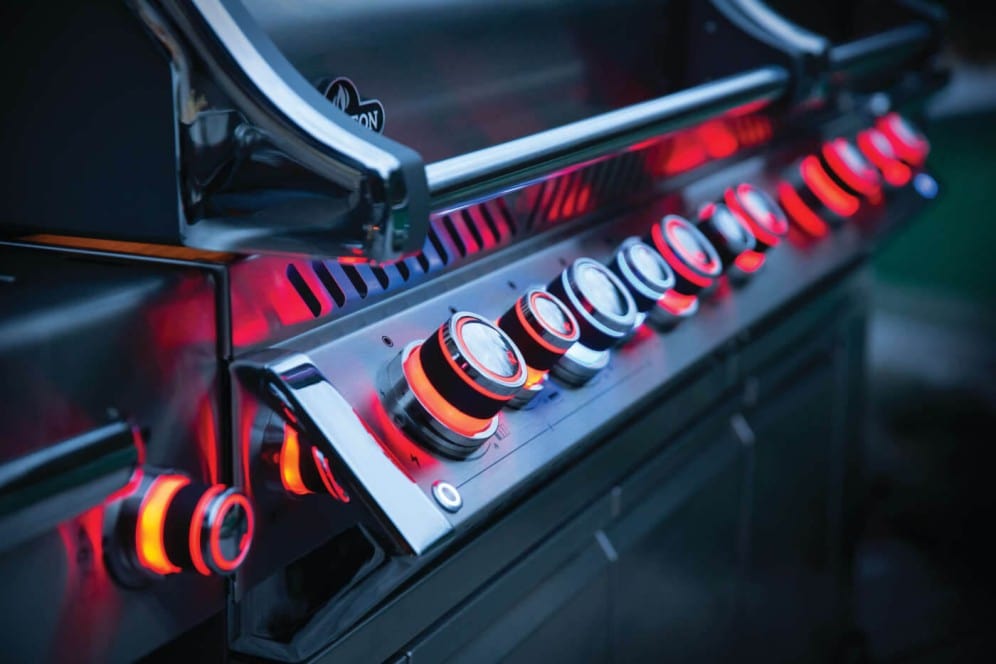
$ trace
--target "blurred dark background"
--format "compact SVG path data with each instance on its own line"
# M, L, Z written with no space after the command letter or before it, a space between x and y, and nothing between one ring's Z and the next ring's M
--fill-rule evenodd
M856 661L917 662L991 660L996 648L992 625L996 595L996 541L991 532L996 522L996 492L992 478L996 459L996 285L990 251L996 239L996 3L961 1L943 3L948 13L948 42L943 56L953 72L949 85L922 110L932 144L930 164L944 191L937 202L887 243L874 262L874 306L868 346L870 396L864 524L858 551L855 612L858 627L848 658ZM799 21L828 31L861 31L848 24L873 13L878 3L806 3L776 0L770 3Z
M885 662L988 661L996 654L996 637L992 629L996 591L996 541L991 532L996 522L996 490L992 479L996 458L996 284L990 252L996 238L996 3L959 0L940 3L948 13L947 43L942 57L951 69L951 83L922 110L932 144L930 166L944 190L938 201L887 243L873 262L874 304L868 346L869 414L864 522L858 552L855 606L857 628L844 660ZM887 3L873 0L816 3L793 0L769 0L768 4L800 24L840 42L869 31Z

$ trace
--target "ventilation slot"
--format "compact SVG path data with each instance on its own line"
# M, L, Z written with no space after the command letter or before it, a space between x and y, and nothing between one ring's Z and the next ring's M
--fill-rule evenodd
M428 233L428 237L429 241L444 265L450 263L450 258L444 248L435 228L433 226ZM426 259L426 269L428 272L428 259Z
M468 230L476 245L478 250L492 248L496 243L488 229L482 227L486 225L476 206L461 211L461 215L463 224Z
M342 267L343 271L361 297L364 298L368 295L369 289L368 285L362 277L357 269L354 265L344 264Z
M411 274L410 269L406 260L396 262L395 264L403 281L407 282L411 278ZM421 256L421 253L418 255Z
M381 285L382 289L387 290L389 283L389 279L387 274L384 268L375 266L371 266L371 270L379 283Z
M345 304L347 298L345 293L328 269L327 265L322 261L313 261L312 266L318 278L338 307L342 308Z
M461 257L466 257L468 254L468 248L465 237L458 231L452 216L448 215L443 218L443 223L451 238L454 243L457 250Z
M311 312L313 316L317 318L321 315L321 302L310 288L301 274L295 265L291 264L287 266L286 275L289 281L295 289Z

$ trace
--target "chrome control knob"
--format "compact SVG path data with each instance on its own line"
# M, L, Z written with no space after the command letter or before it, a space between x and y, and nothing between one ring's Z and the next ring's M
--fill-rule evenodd
M608 364L608 348L626 338L637 323L637 306L629 291L616 275L605 266L591 258L578 258L548 285L548 290L562 301L574 315L579 325L580 339L552 369L552 373L558 378L572 385L579 385L588 381Z
M210 486L194 481L182 474L169 473L144 476L136 490L113 505L111 512L115 537L119 546L109 553L108 560L116 577L126 585L139 585L146 580L191 570L206 576L232 574L241 566L249 552L254 532L254 512L248 498L238 490L219 484Z
M402 429L429 448L448 456L460 459L469 457L496 432L500 409L521 390L527 379L527 366L521 352L506 333L483 317L467 312L458 312L424 341L409 343L386 369L384 397L385 405Z
M508 402L511 407L522 407L541 391L549 371L556 363L580 338L580 327L574 315L558 298L541 288L531 288L515 302L513 306L500 317L498 325L513 341L522 353L527 367L527 378L522 390Z
M843 138L837 138L824 144L819 154L820 164L835 184L848 194L876 204L882 200L882 179L875 168L853 143Z
M873 127L859 132L856 140L858 147L866 158L876 167L885 183L887 189L892 190L902 188L912 180L913 172L909 165L899 158L890 140L880 129Z
M672 270L657 251L637 237L631 237L624 241L617 250L609 264L611 269L627 287L640 313L644 313L652 309L657 303L675 284L675 277Z
M748 227L723 203L708 203L700 209L698 217L698 227L715 248L727 270L728 275L736 281L745 279L760 269L764 262L764 254L756 250L756 239Z
M761 189L746 182L726 191L724 195L724 204L750 229L756 240L756 251L765 252L777 245L788 232L789 228L787 217L779 205Z
M930 151L930 145L926 137L907 120L897 113L893 112L881 117L876 123L876 128L883 133L890 143L896 155L909 166L916 169L923 166Z
M649 240L674 271L675 284L649 313L650 320L661 327L667 328L698 311L698 294L705 289L712 287L722 272L722 262L717 251L702 232L680 215L669 214L653 226Z

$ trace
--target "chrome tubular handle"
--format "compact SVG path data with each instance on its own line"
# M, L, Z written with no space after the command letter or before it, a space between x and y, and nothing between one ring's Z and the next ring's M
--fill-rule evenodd
M651 137L682 128L745 104L769 102L781 96L789 85L789 74L781 67L771 66L718 80L473 152L428 164L426 170L433 210L458 202L485 197L548 175L562 169L610 154Z

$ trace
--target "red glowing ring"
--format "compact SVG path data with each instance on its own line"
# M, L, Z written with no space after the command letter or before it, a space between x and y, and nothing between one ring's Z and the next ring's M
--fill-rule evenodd
M806 205L795 189L788 182L781 182L778 186L778 193L780 201L792 219L804 232L813 237L824 237L828 231L828 224Z
M161 575L176 573L182 570L169 559L164 542L164 529L166 514L173 499L179 491L190 483L189 478L179 475L163 475L153 479L140 505L136 522L136 550L138 561L144 568Z
M477 318L463 317L457 322L455 330L455 339L465 357L469 360L474 360L475 368L479 370L485 375L500 383L506 383L510 385L517 383L522 376L524 371L522 362L516 362L516 373L511 376L504 376L494 372L482 364L478 364L473 354L463 341L462 330L463 326L472 321L481 322L491 326L507 343L509 350L516 348L504 331L492 324ZM468 375L453 363L454 367L469 379Z
M701 273L708 276L718 276L721 270L719 259L712 250L711 244L698 229L688 221L676 216L669 216L665 221L665 232L670 242L687 262ZM690 232L700 243L700 253L691 255L688 254L689 248L682 243L675 233L680 228Z
M510 377L498 375L486 367L478 363L462 341L460 330L466 322L483 320L475 316L462 318L458 321L454 331L455 341L460 348L462 356L484 375L498 383L513 386L524 376L523 361L518 362L514 376ZM438 341L444 357L451 368L464 384L485 397L498 401L509 401L515 394L504 395L498 394L480 385L461 367L457 363L450 352L446 352L447 346L443 326L437 331ZM501 334L507 341L507 335L501 330ZM514 348L510 341L510 348Z
M311 447L312 457L319 475L328 493L338 500L343 503L350 503L350 498L348 494L336 480L332 472L327 459L317 448Z
M579 336L579 330L574 321L573 316L565 307L543 291L537 291L529 295L530 305L536 320L551 334L567 342L573 343L577 341ZM553 328L545 321L540 316L534 302L534 297L545 295L555 302L566 315L567 322L570 327L570 333L566 335ZM538 332L529 323L523 310L521 297L515 304L515 313L520 324L532 340L536 342L539 346L557 355L563 355L567 349L552 345Z
M803 159L800 165L800 171L802 179L811 192L818 198L821 203L834 213L841 217L851 217L857 212L860 204L859 200L846 192L837 185L823 169L815 156L811 155Z
M542 322L544 326L550 333L567 342L574 342L578 340L579 334L579 330L573 316L563 303L545 291L540 290L536 290L529 294L529 303L534 316L536 320ZM568 328L566 332L562 332L553 327L549 322L544 320L540 314L536 301L542 299L553 303L564 315Z
M684 317L690 316L695 313L698 307L698 298L694 295L686 295L670 289L658 302L658 306L669 313L675 316Z
M217 484L208 489L197 502L190 525L188 540L189 549L194 568L199 573L205 576L210 576L212 572L205 561L203 556L201 544L204 520L211 501L225 490L225 485Z
M911 169L897 157L887 137L879 130L872 128L859 133L857 140L857 145L862 152L881 172L887 183L894 187L901 187L907 184L912 176Z
M881 184L877 173L868 163L858 171L843 157L843 151L848 149L848 142L842 138L837 138L823 146L822 151L823 156L832 171L851 189L867 197L875 197L879 194Z
M738 269L745 273L750 274L757 272L763 265L766 259L766 254L752 250L746 250L737 256L734 263Z
M929 150L929 143L897 113L890 113L879 120L878 127L891 143L894 150L901 159L914 166L921 166L924 161Z
M742 183L733 190L728 190L724 196L728 208L741 220L760 242L769 247L774 247L780 242L780 238L788 232L788 222L781 211L765 192L747 183ZM749 212L747 206L743 204L742 199L752 193L760 198L767 210L767 214L759 217Z
M223 573L229 573L235 571L245 559L249 551L254 533L254 514L251 504L246 496L240 493L232 493L223 498L209 531L210 554L216 569ZM241 505L246 514L247 528L239 540L237 558L230 560L225 557L221 550L220 539L220 528L224 521L224 515L236 505Z
M426 376L421 361L420 351L421 343L416 343L405 349L406 356L402 359L402 371L413 394L425 410L435 419L453 431L468 438L473 438L485 432L492 424L493 418L482 419L471 416L453 406L440 394Z

